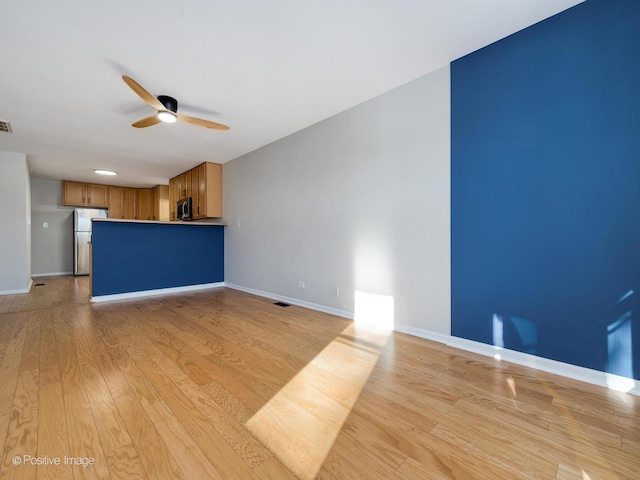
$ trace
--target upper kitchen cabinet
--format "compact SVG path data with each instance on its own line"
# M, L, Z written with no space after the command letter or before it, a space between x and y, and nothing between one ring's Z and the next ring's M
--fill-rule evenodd
M178 196L178 186L175 178L171 178L169 181L169 220L172 221L176 220L176 211Z
M222 188L221 165L209 162L206 162L171 179L169 187L169 198L170 220L176 220L176 203L180 200L191 197L192 199L192 219L219 218L222 216Z
M63 205L70 206L87 207L108 208L109 200L109 187L106 185L93 184L68 181L63 181Z
M112 218L124 219L124 187L114 186L109 186L109 217Z
M153 188L151 196L152 200L153 215L152 216L153 220L165 221L169 221L169 186L163 185L158 185Z
M153 220L152 215L151 188L139 188L135 190L137 195L136 200L136 220Z
M109 186L109 218L128 219L136 219L136 188L114 186Z
M221 164L206 162L192 170L192 176L197 176L197 188L193 193L193 216L195 219L204 218L218 218L222 217L222 191Z
M140 188L136 189L136 219L141 220L146 220L165 221L169 220L169 207L168 203L169 191L169 187L165 185L158 185L153 188Z
M123 219L135 219L137 210L136 203L137 196L136 191L138 189L129 187L123 187Z
M170 180L170 189L173 184L173 195L176 201L185 199L192 196L192 169L177 176Z

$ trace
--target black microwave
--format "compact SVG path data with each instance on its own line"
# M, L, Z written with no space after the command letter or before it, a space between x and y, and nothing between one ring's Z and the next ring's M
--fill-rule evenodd
M176 215L178 220L192 220L192 198L188 196L188 198L177 201L176 211Z

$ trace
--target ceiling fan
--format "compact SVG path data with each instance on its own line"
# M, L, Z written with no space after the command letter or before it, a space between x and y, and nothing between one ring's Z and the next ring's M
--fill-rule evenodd
M138 83L130 77L123 75L122 77L125 83L141 98L151 107L157 110L157 114L141 119L131 125L136 128L143 128L155 125L162 122L173 123L179 120L189 124L217 130L227 130L231 128L226 125L194 117L183 115L177 113L178 103L176 99L165 95L161 95L156 98Z

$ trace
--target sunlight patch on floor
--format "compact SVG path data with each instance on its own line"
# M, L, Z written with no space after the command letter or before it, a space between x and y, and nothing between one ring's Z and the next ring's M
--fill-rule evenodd
M359 299L361 322L351 324L332 341L300 371L244 425L300 479L314 479L321 468L343 425L366 383L392 330L369 325L374 321L393 326L393 298L370 297L366 294ZM377 302L378 309L366 302Z
M632 391L636 386L636 382L634 379L612 374L606 374L606 378L607 386L612 390L619 392L626 393Z

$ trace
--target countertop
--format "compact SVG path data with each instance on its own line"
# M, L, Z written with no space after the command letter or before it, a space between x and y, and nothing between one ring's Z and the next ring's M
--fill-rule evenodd
M116 218L93 218L92 221L97 222L111 222L128 223L151 224L179 225L196 226L227 226L227 223L217 222L186 221L167 221L145 220L118 219Z

